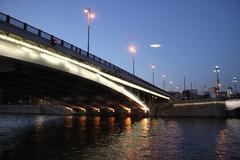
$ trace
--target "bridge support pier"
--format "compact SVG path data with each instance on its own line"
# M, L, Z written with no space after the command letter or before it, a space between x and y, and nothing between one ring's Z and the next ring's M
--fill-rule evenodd
M153 96L149 94L147 95L145 95L145 103L149 106L150 110L149 115L152 117L156 116L155 115L156 109L156 105L154 101L154 96Z
M145 94L144 98L145 104L149 106L150 110L149 115L150 117L154 117L158 116L158 112L162 109L166 107L166 105L169 105L170 104L169 100L162 99L158 97L148 94Z

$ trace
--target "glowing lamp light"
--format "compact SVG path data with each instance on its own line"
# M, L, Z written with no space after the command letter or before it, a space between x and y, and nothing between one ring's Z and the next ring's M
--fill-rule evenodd
M153 48L160 48L162 46L159 44L151 44L150 47Z
M81 107L77 107L84 112L86 112L86 109Z
M90 16L90 18L93 18L91 19L95 18L95 14L91 13Z
M136 47L134 46L130 46L129 48L129 52L134 55L137 51Z
M235 83L237 83L237 79L238 78L234 77L232 82Z
M100 109L95 107L93 107L91 108L98 112L100 112Z
M155 69L156 68L154 64L152 64L149 66L153 69Z
M84 9L84 12L87 13L88 13L88 9Z
M108 109L114 113L116 111L114 109L109 107Z
M217 64L214 69L214 72L220 72L219 66Z

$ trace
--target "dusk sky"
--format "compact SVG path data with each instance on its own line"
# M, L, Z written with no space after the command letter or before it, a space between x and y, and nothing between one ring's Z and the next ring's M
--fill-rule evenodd
M84 13L84 6L90 7L96 15L95 19L91 22L91 29L90 52L132 73L132 58L128 51L128 46L134 43L137 47L137 53L135 59L135 71L136 75L151 83L152 79L151 64L156 64L155 75L155 84L163 89L161 74L167 74L167 90L174 90L177 85L182 91L183 85L183 77L186 76L188 89L192 81L193 87L199 89L206 84L208 88L214 86L216 82L216 76L213 70L215 65L219 65L220 69L220 81L227 88L235 76L240 79L240 0L119 0L37 0L0 0L0 12L2 12L58 37L83 49L87 50L87 19ZM149 48L151 43L159 43L163 46L159 48ZM168 81L173 81L173 86L171 89Z

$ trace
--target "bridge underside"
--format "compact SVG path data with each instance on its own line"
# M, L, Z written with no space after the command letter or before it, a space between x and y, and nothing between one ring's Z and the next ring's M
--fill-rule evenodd
M109 109L114 109L115 113L119 112L123 113L127 113L129 111L125 108L131 108L131 112L144 112L139 110L139 105L127 97L105 86L69 73L53 69L39 65L4 57L0 56L0 103L3 104L47 104L64 105L76 109L79 107L86 109L87 112L93 111L97 108L102 111L110 112L114 111Z

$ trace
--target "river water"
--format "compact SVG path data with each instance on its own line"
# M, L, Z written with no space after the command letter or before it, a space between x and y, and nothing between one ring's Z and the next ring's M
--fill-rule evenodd
M90 159L98 160L117 159L135 159L139 160L144 159L228 159L240 159L240 119L225 119L203 118L162 118L154 119L146 118L140 119L113 117L60 116L52 116L20 115L0 115L0 160L12 160L17 159L30 160L67 160Z

